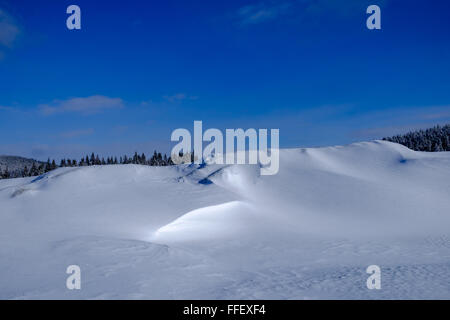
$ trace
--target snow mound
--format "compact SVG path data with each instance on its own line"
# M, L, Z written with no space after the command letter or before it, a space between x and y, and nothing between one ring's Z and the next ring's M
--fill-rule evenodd
M229 238L241 232L246 232L250 228L252 220L256 217L250 205L240 201L231 201L223 204L196 209L183 215L172 222L158 229L150 240L160 243L177 241L204 240Z
M134 165L116 165L58 169L36 178L0 180L0 299L29 298L146 298L165 299L334 298L450 298L450 292L450 152L435 153L415 152L397 144L383 141L374 141L334 147L280 150L280 171L274 176L261 176L257 165L184 165L169 167L153 167ZM80 264L84 277L81 291L65 290L65 268L71 264ZM372 264L380 265L384 276L383 291L367 291L365 269Z

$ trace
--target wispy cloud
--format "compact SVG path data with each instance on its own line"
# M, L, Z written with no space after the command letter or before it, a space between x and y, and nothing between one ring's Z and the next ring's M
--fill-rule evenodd
M123 100L119 98L112 98L104 96L98 95L87 97L81 97L73 98L66 100L57 100L50 104L44 104L39 106L40 112L45 115L49 115L72 112L73 113L78 113L84 115L88 115L97 114L109 110L122 108L124 105Z
M14 113L15 114L21 114L23 115L32 113L28 110L24 109L17 105L15 103L14 106L0 105L0 112L10 113L10 114Z
M4 106L0 105L0 111L14 111L14 108L9 106Z
M430 112L422 115L422 118L426 120L435 120L450 119L450 105L448 106L440 107L444 109L445 110L440 111Z
M411 131L428 128L434 126L434 124L422 123L417 124L401 125L396 126L376 127L372 128L355 130L350 132L349 136L354 138L366 140L378 139L382 139L383 137L387 137L391 136L404 134Z
M295 20L299 21L309 16L316 19L325 14L331 14L337 17L347 17L350 15L360 14L364 15L368 5L372 4L372 0L347 0L343 1L333 0L293 0L275 1L267 0L244 6L238 9L234 16L238 21L238 25L254 25L287 17L289 16ZM376 5L384 6L389 0L378 0Z
M363 139L379 139L383 137L406 133L412 130L423 129L431 127L450 123L450 106L444 105L442 106L414 107L406 108L383 110L367 113L359 117L358 122L367 124L366 128L359 128L350 132L350 136Z
M260 2L260 3L249 5L239 8L237 12L237 16L239 20L241 25L247 25L256 24L275 19L280 16L288 13L292 5L292 2L276 3L270 3Z
M86 129L82 129L63 132L59 135L64 138L73 138L83 136L88 136L93 134L94 133L94 129L90 128Z
M185 93L174 93L176 94L166 95L163 96L159 99L142 101L140 104L141 106L146 107L150 106L156 108L162 107L164 106L168 106L172 104L177 104L181 103L185 101L193 101L198 99L198 96L190 95L189 95Z
M331 12L336 15L345 16L352 13L362 12L360 9L368 6L370 1L366 0L347 0L343 1L329 0L307 0L302 2L306 3L305 9L305 13L313 15L319 15L324 13ZM378 0L377 5L385 2L385 0ZM365 14L365 10L361 13Z
M171 95L167 95L163 96L164 99L171 103L178 102L185 100L195 100L199 98L196 96L189 96L184 93L176 93L178 94Z
M112 128L112 132L116 134L122 134L126 132L129 128L129 126L125 125L117 125Z
M16 22L13 17L4 10L0 8L0 45L10 48L12 47L15 41L21 32L20 28Z

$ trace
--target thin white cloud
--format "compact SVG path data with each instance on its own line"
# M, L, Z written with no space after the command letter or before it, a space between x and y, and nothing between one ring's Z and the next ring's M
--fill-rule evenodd
M171 103L180 102L184 100L195 100L199 98L196 96L189 96L184 93L176 93L178 94L171 95L167 95L163 96L164 99Z
M12 17L7 12L0 8L0 45L10 48L12 47L15 41L19 35L21 31L18 25Z
M111 132L114 134L122 134L128 131L129 127L128 125L117 125L115 126L111 129Z
M179 101L186 99L186 94L182 93L178 93L170 96L166 95L163 98L170 102L174 102Z
M441 108L445 109L441 111L431 112L423 115L422 118L428 120L433 120L450 119L450 104L449 106L445 106Z
M68 131L61 133L60 136L64 138L73 138L83 136L88 136L93 134L94 133L94 129L90 128L86 129L84 129Z
M285 0L281 1L265 0L241 7L237 11L233 16L238 20L238 24L242 26L247 25L254 25L283 18L290 16L299 21L308 16L318 19L322 15L332 13L334 16L348 18L349 15L362 14L363 16L368 5L373 4L371 0L347 0L343 1L335 0ZM389 0L377 0L376 4L383 7L387 4ZM289 21L293 21L291 18Z
M333 15L343 17L347 17L350 15L361 14L365 15L365 10L369 5L373 4L383 7L387 4L389 0L378 0L374 3L374 1L370 0L347 0L343 1L333 0L300 0L299 3L303 3L305 6L305 13L314 16L321 15L325 13L333 13Z
M0 105L0 110L7 111L14 111L14 108L9 106L4 106Z
M436 125L450 124L450 106L446 105L440 106L414 107L395 109L381 110L373 112L369 112L363 115L358 117L358 122L366 124L366 127L354 130L350 132L350 136L363 139L379 139L383 137L391 136L399 134L403 134L413 130L424 129L432 127Z
M403 134L416 130L429 128L434 126L434 124L424 123L419 123L417 124L401 125L395 126L377 127L357 130L351 131L349 134L350 137L366 140L379 139L396 135Z
M78 113L84 115L88 115L97 114L108 110L119 109L124 106L123 100L119 98L112 98L104 96L98 95L87 97L79 97L61 101L56 101L51 104L44 104L39 106L40 112L45 115L50 115L64 113Z
M290 2L278 3L273 3L269 4L262 2L253 5L249 5L242 7L237 11L237 15L239 20L242 25L247 25L256 24L270 20L276 19L276 18L289 12L289 10L292 4Z

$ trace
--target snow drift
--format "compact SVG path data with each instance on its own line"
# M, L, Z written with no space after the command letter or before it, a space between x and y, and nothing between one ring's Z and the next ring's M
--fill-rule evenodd
M59 169L37 178L0 180L0 298L156 298L218 298L279 298L283 299L316 298L450 298L450 152L430 153L415 152L394 143L375 141L336 147L280 150L280 170L276 176L259 176L259 167L252 165L183 165L171 167L153 167L126 165ZM70 264L80 265L82 272L82 290L69 291L65 287L65 268ZM382 268L383 289L375 292L367 289L365 268L373 263Z

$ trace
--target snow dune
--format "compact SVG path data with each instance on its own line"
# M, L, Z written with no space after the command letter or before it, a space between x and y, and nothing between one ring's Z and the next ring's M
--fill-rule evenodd
M48 298L131 299L211 298L216 299L262 298L289 299L353 298L362 299L393 298L450 298L450 152L430 153L415 152L397 144L375 141L336 147L280 150L280 170L276 176L260 176L256 165L184 165L172 167L152 167L129 165L58 169L41 177L0 181L0 299ZM69 291L65 287L65 268L70 264L78 264L82 271L82 290ZM366 288L366 266L378 264L382 270L382 290L371 291Z

